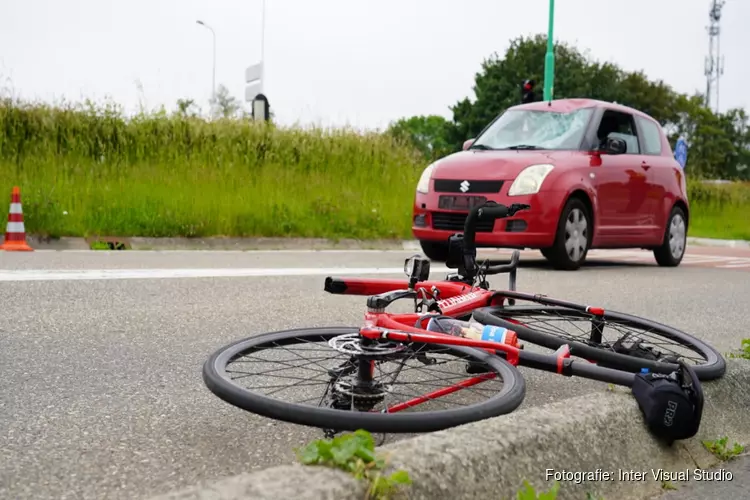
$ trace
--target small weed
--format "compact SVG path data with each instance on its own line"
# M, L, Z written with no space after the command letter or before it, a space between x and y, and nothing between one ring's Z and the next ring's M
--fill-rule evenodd
M90 248L92 250L109 250L111 249L108 243L106 242L99 241L95 241L91 243Z
M729 449L727 448L728 436L712 441L704 440L702 443L706 449L723 461L731 460L744 451L745 447L735 442L733 446Z
M741 349L737 352L728 353L728 358L737 358L750 359L750 339L743 339L741 343Z
M604 500L604 498L594 494L590 492L587 492L586 499L587 500Z
M319 439L312 442L302 449L295 450L300 461L306 465L323 465L340 469L351 474L358 480L366 480L369 484L367 493L369 499L386 500L392 498L396 493L399 486L412 484L408 472L399 469L387 476L383 472L388 462L383 458L376 456L374 439L368 431L358 430L353 433L344 434L331 439Z
M91 242L89 246L91 250L125 250L129 247L125 243L121 242L113 241L108 241L96 240Z
M523 486L517 493L516 500L556 500L560 485L557 480L549 491L537 493L532 485L528 481L524 481Z
M667 490L676 490L677 488L672 482L668 481L662 481L661 485L662 489Z

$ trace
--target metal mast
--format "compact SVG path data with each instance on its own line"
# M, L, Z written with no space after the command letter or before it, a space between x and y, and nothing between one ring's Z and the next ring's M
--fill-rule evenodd
M724 59L720 52L720 26L721 10L725 3L725 0L712 0L709 16L710 24L706 27L709 34L709 53L706 57L705 62L706 90L706 105L710 110L713 105L715 111L719 112L719 80L724 71Z

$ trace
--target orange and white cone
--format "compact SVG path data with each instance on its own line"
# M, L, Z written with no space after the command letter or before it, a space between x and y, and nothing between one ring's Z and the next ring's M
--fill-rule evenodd
M0 246L0 250L13 251L34 251L27 243L26 238L22 207L20 193L20 188L16 186L12 191L10 207L4 243Z

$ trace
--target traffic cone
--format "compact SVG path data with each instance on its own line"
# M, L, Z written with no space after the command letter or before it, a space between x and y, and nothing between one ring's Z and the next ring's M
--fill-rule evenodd
M0 250L13 251L34 251L27 243L26 239L23 215L20 192L20 188L16 186L12 191L10 207L4 243L0 246Z

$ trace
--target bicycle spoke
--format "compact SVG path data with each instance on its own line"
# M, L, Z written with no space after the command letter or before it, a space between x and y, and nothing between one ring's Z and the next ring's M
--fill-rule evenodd
M242 388L278 398L284 395L298 404L329 405L332 400L332 389L342 382L344 370L334 371L350 362L351 356L332 350L325 338L317 339L305 338L294 344L272 342L265 346L259 346L231 361L225 371L236 384L244 383ZM373 405L372 411L385 410L412 400L426 397L426 401L403 411L422 411L437 404L441 406L456 407L465 406L471 398L487 399L497 393L502 385L501 379L482 381L488 387L470 386L433 398L431 394L477 376L465 372L469 358L446 347L420 344L406 349L402 352L376 361L373 382L380 384L384 387L382 401ZM353 392L347 395L345 406L356 410L357 402ZM425 365L420 359L424 355L432 364ZM320 356L323 351L331 356ZM244 385L245 380L252 383Z

